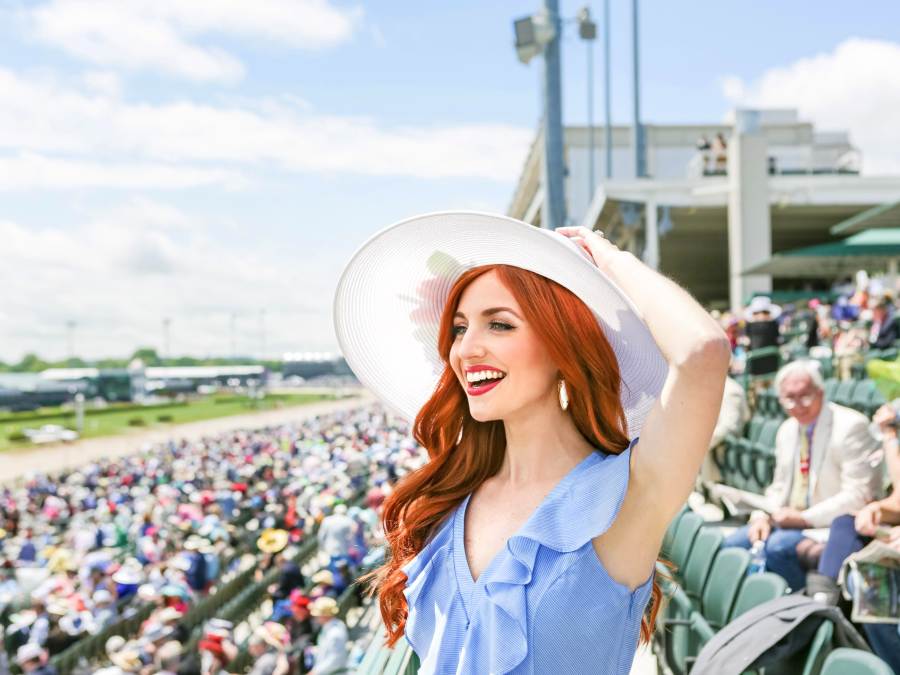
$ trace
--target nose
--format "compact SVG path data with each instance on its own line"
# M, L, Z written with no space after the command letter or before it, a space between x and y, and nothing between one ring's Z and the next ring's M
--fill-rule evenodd
M459 352L460 358L464 361L468 361L472 359L482 357L485 353L482 337L479 332L468 326L460 339Z

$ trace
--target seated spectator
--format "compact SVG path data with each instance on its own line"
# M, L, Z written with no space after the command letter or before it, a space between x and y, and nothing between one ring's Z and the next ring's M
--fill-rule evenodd
M885 296L876 302L873 308L873 321L869 336L869 349L890 349L900 338L900 325L892 298Z
M47 663L48 659L47 651L40 646L34 643L28 643L19 648L16 655L16 662L24 673L36 675L56 675L57 671L55 667Z
M743 387L734 378L728 377L725 383L723 398L718 418L709 445L710 449L714 448L721 444L728 435L740 435L744 426L750 418L750 413ZM722 477L710 451L706 456L699 475L701 482L706 484L721 482Z
M295 645L302 642L308 642L315 633L309 609L312 600L299 589L297 589L290 594L289 605L290 614L285 620L285 625L288 629L290 634L291 643Z
M251 636L248 645L248 649L254 660L254 664L248 675L286 675L289 671L289 663L285 652L290 643L290 636L286 627L278 623L269 621L258 627Z
M757 541L765 541L766 568L782 576L794 591L806 587L806 571L798 558L797 545L804 537L802 529L829 527L837 516L858 510L881 492L881 472L870 465L869 458L877 443L869 432L867 417L855 411L825 400L823 381L816 362L807 359L790 363L779 370L774 381L780 403L789 416L780 426L776 435L776 463L773 482L764 493L771 516L762 511L753 511L748 524L727 537L723 545L750 548Z
M324 596L316 599L310 606L310 613L322 627L316 643L314 665L310 672L314 675L329 675L343 670L347 664L348 650L347 646L348 634L346 626L342 620L338 617L339 609L336 601L330 597Z
M815 582L833 597L838 597L837 581L840 569L847 557L867 546L880 531L891 525L896 526L883 534L883 539L900 551L900 472L900 441L898 437L898 421L897 410L900 406L900 400L883 406L876 412L873 419L881 431L885 465L892 484L892 493L883 499L871 502L854 514L845 514L834 519L831 526L829 538L819 559ZM892 666L894 670L900 672L900 637L895 624L865 623L862 627L874 652Z

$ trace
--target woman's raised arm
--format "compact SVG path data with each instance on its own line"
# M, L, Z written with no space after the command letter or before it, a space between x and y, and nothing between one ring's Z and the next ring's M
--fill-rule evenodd
M700 304L676 283L652 269L631 254L620 250L599 234L582 227L557 229L586 249L602 271L623 290L636 307L669 365L669 372L660 396L645 421L638 442L632 451L631 476L627 501L636 505L634 525L658 530L660 540L668 523L681 507L690 493L703 460L718 416L730 360L730 344L723 330ZM630 516L631 504L624 504L620 517L630 521Z

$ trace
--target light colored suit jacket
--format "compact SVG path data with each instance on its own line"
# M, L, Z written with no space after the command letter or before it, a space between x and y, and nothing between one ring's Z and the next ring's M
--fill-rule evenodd
M832 402L825 402L814 429L810 461L810 507L802 512L803 517L815 528L829 527L835 517L860 509L869 502L882 496L882 471L878 463L873 468L871 455L879 445L869 432L869 419L859 412ZM789 417L779 427L776 437L776 463L773 481L764 493L769 507L773 511L788 504L794 474L801 429L796 419ZM755 511L751 518L764 514Z

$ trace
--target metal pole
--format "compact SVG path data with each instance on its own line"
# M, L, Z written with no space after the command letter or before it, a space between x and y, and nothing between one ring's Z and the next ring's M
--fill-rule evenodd
M552 230L566 225L566 208L564 186L563 133L562 126L560 44L561 24L558 11L558 0L544 0L544 7L549 19L556 28L554 38L544 47L544 197L542 226Z
M589 157L589 171L588 202L591 201L595 187L595 169L594 146L593 105L593 70L592 66L593 60L592 48L593 40L587 40L587 113L588 135Z
M164 358L172 358L171 350L170 345L170 325L171 321L170 318L163 318L164 344Z
M645 143L644 132L640 119L640 86L639 63L639 42L638 19L638 0L632 0L633 20L633 80L634 90L633 94L634 112L634 141L636 177L646 177Z
M609 0L604 0L604 50L605 54L604 58L605 62L605 140L606 162L606 175L607 179L612 179L612 139L611 116L611 68L610 45L610 15Z
M72 359L75 357L74 351L74 334L76 325L76 321L72 320L66 320L67 334L67 350L68 354L67 358Z
M236 359L237 354L236 343L236 313L232 312L230 316L230 330L231 352L232 359Z

